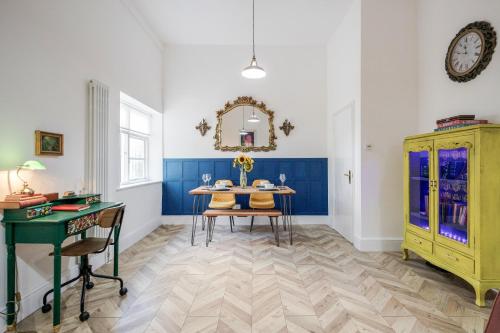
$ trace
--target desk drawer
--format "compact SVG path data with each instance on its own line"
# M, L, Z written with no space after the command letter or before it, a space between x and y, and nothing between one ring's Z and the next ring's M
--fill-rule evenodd
M82 231L92 227L98 224L98 215L97 213L93 213L68 221L67 226L66 235L68 236L76 234L81 232Z
M411 233L407 232L405 238L406 238L406 242L411 249L421 250L429 254L432 254L433 250L433 243L430 241L415 235Z
M472 274L474 273L474 260L462 255L458 253L454 250L452 250L436 245L435 249L435 253L438 258L442 261L462 272Z

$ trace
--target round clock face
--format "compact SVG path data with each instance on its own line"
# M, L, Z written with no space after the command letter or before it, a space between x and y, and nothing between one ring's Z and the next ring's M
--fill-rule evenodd
M485 69L491 60L496 44L496 33L490 23L483 21L477 21L469 24L458 32L454 39L450 43L447 54L445 63L445 67L448 75L451 80L459 82L466 82L473 79Z
M483 47L484 45L482 33L474 31L472 31L465 34L457 40L452 50L451 55L451 68L457 73L462 74L470 71L474 69L478 64L484 49Z

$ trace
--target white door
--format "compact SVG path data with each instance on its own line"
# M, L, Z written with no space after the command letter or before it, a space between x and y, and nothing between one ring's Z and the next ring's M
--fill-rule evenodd
M334 184L333 199L333 225L336 230L349 241L352 242L353 234L353 184L354 180L353 169L353 160L354 154L353 150L354 124L354 102L337 111L333 116L333 135L331 136L333 140L333 154L334 158L333 173Z

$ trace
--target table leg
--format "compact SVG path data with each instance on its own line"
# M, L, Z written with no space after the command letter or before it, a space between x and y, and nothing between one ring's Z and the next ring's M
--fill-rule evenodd
M53 287L54 291L53 298L53 332L59 332L60 328L60 321L61 289L61 243L57 244L54 244L54 253L53 251L54 265L53 269L54 271L54 283Z
M202 212L206 210L206 197L204 194L202 197ZM202 231L206 230L205 229L205 226L206 220L205 216L202 215Z
M16 289L16 266L15 268L16 262L15 244L8 244L7 247L7 314L7 332L16 332L16 301L15 297Z
M114 241L113 248L114 246L113 253L114 257L113 262L113 276L118 277L119 275L119 237L121 229L121 225L114 227Z
M287 209L288 207L288 212L287 216L288 220L289 233L290 245L294 244L293 243L293 238L292 219L292 199L291 195L288 195L288 202Z
M192 232L191 243L192 247L194 245L194 241L196 230L196 225L198 216L199 202L200 201L198 197L198 195L194 195L193 198L193 205L192 209L193 213L192 220Z
M284 206L283 199L284 195L279 195L280 205L283 215L282 214L282 218L283 228L285 232L286 230L286 224L284 210Z

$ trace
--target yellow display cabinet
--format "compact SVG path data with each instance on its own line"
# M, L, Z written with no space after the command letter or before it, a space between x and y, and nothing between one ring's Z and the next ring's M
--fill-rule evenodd
M409 250L431 263L460 277L472 285L475 291L477 306L485 306L485 293L491 288L500 288L500 125L477 125L457 129L407 137L404 142L404 239L402 244L403 258L407 260Z

